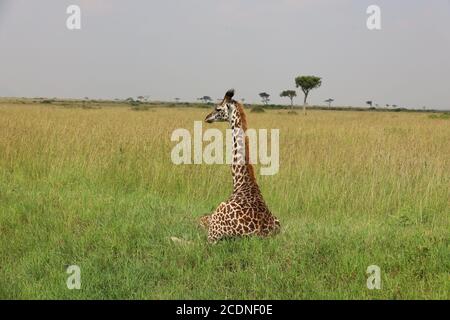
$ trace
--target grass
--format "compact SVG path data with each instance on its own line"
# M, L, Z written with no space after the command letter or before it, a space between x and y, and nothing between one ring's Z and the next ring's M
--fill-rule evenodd
M434 114L430 115L429 118L434 119L439 119L450 120L450 112L444 112L446 113Z
M170 159L172 131L177 128L193 129L193 121L203 119L208 110L192 108L152 108L153 112L134 112L126 105L98 109L66 108L57 102L45 105L11 104L0 104L0 299L80 299L84 298L123 299L423 299L449 299L450 241L449 233L450 199L450 127L447 122L418 113L392 113L313 111L306 117L270 111L260 114L248 113L250 128L280 128L280 170L278 175L257 177L270 209L281 219L283 232L274 238L224 241L214 246L206 244L206 234L195 225L197 217L212 210L231 193L230 169L225 165L173 165ZM373 291L366 288L366 268L374 264L380 266L382 274L382 289ZM70 265L80 265L82 290L68 290L66 268ZM171 236L193 241L191 245L176 245L169 240ZM225 130L225 124L208 125Z

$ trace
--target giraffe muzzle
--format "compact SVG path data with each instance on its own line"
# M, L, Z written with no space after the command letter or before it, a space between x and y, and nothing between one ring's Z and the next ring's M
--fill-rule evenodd
M205 122L209 123L213 123L215 121L216 117L215 113L213 112L206 116L205 121Z

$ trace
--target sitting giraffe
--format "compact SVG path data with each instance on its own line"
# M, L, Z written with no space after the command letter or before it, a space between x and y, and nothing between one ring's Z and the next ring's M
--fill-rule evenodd
M246 116L242 105L238 102L232 99L234 95L234 90L230 90L226 93L222 102L216 107L214 111L207 116L205 120L208 123L229 121L232 131L232 151L233 161L231 166L233 181L233 192L230 198L226 202L222 202L212 214L206 215L200 218L200 225L208 231L208 242L215 243L223 238L255 235L264 237L277 233L280 228L279 220L273 216L267 207L255 178L254 170L249 161L249 154L248 137L244 136L247 129Z

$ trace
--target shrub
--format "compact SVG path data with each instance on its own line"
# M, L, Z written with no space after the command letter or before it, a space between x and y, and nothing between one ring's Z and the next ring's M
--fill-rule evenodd
M264 113L265 111L263 107L259 106L256 106L252 108L251 111L251 112L260 113Z
M433 114L428 117L431 119L439 119L450 120L450 112L444 112L446 113L437 114Z

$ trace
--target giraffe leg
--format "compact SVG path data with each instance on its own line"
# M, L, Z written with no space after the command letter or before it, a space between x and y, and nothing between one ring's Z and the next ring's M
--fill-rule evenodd
M216 244L222 237L223 236L220 230L220 226L215 222L212 222L209 227L208 232L208 242L211 244Z
M208 243L213 244L218 244L216 243L220 240L218 238L212 235L208 235Z
M199 226L207 231L208 231L210 223L211 215L212 214L208 214L201 216L199 219Z
M261 236L265 237L269 236L273 236L279 233L281 228L281 227L280 223L278 219L274 217L269 217L269 219L265 222L263 227L261 231Z

